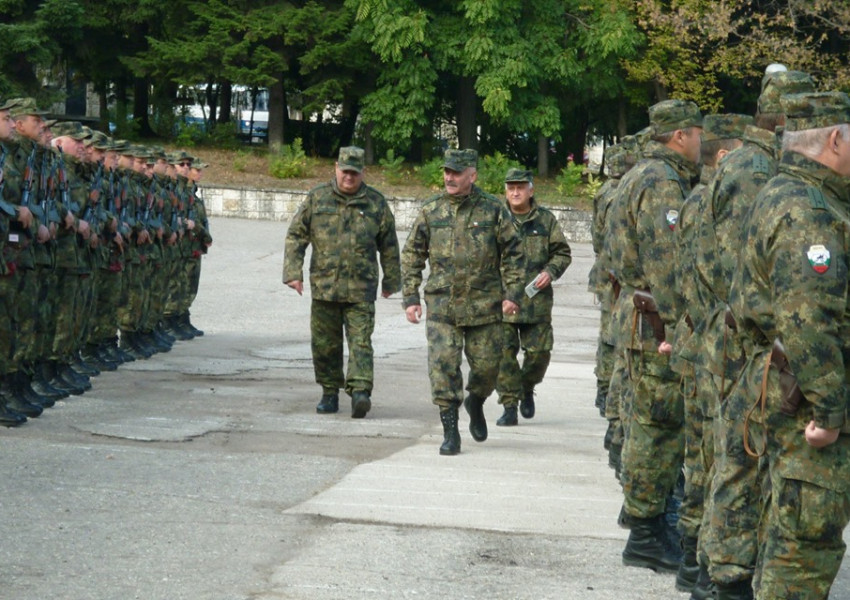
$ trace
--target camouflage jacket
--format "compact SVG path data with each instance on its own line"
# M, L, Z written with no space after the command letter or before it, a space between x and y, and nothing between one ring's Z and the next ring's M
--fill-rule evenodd
M520 238L524 272L524 282L528 285L541 271L546 271L551 277L553 283L564 273L571 262L571 250L556 218L550 211L536 203L532 197L530 213L523 215L511 215L513 224ZM529 323L550 322L553 305L553 287L550 285L540 291L531 299L525 294L519 304L520 310L516 315L503 315L504 321L514 323Z
M437 319L459 326L472 326L498 322L502 319L501 301L507 299L521 305L524 293L521 243L508 211L498 199L474 187L469 195L461 198L444 193L426 201L415 222L402 254L403 282L403 304L405 308L421 303L419 290L427 261L430 267L430 273L424 289L429 319Z
M621 178L611 178L607 180L599 190L593 200L593 216L591 232L593 249L596 257L588 278L588 291L595 293L603 293L610 284L606 262L606 255L604 251L604 238L608 213L612 201L616 195Z
M654 351L658 348L652 329L646 319L640 319L639 338L632 339L631 330L633 310L632 295L635 289L649 290L653 295L660 316L666 328L672 328L678 319L681 308L678 300L676 270L676 240L675 231L682 202L690 191L691 181L697 174L697 167L683 156L659 143L650 141L646 146L644 158L621 179L617 197L609 210L609 232L605 237L606 249L611 261L611 270L623 288L615 308L617 327L623 337L622 344L637 350Z
M743 223L759 191L777 171L778 150L775 136L772 132L749 125L745 132L744 145L726 156L721 162L709 188L695 214L698 218L692 243L699 296L705 304L704 334L702 339L704 364L714 373L730 382L736 379L740 365L736 363L741 351L732 335L726 331L725 318L728 296L728 288L736 269L745 234Z
M353 195L342 194L333 180L311 190L291 221L286 238L283 274L283 281L303 280L303 264L307 245L313 245L309 274L313 299L340 302L372 302L376 300L379 282L378 255L383 272L382 291L392 293L397 292L401 286L398 243L393 215L383 195L365 184Z
M746 225L747 242L739 247L740 258L730 289L730 305L749 356L767 352L777 338L783 343L789 365L809 406L816 425L825 428L839 428L845 424L850 388L850 288L847 281L850 264L850 187L846 178L841 178L822 165L795 152L788 152L782 157L778 174L761 190L752 207Z

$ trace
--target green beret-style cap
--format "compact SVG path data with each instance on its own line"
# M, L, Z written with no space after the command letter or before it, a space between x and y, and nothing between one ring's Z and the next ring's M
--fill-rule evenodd
M703 122L703 139L706 141L730 139L742 139L747 125L754 125L754 118L749 115L727 113L725 114L713 114L705 116Z
M365 164L365 152L362 148L354 146L350 146L340 148L337 164L342 171L354 171L358 173L362 172Z
M92 130L91 135L84 143L87 147L93 147L99 150L107 150L111 149L111 145L107 135L97 130Z
M23 99L21 98L10 98L0 102L0 111L9 111L13 108L19 105Z
M816 92L815 84L810 75L801 71L781 71L764 76L762 90L758 100L758 110L759 114L782 113L780 99L782 95Z
M443 167L457 172L461 172L470 167L477 168L478 156L477 150L469 149L450 149L445 151Z
M649 112L650 125L652 129L652 135L656 136L693 126L702 127L703 118L699 108L694 102L676 99L671 99L660 102L650 107Z
M171 164L178 164L182 162L192 162L195 158L183 150L179 150L168 155L168 159Z
M518 168L512 168L507 171L505 178L505 183L513 183L524 182L533 183L533 175L532 171Z
M782 112L786 115L785 129L790 132L821 128L850 123L850 96L843 92L815 92L783 95L780 100Z
M84 130L80 122L74 121L60 121L51 126L51 131L55 137L69 137L75 140L83 140L90 134Z
M38 108L34 98L26 97L28 98L19 98L9 101L11 102L15 102L15 104L10 110L10 114L13 118L15 117L28 115L41 116L48 114L48 111L40 110Z

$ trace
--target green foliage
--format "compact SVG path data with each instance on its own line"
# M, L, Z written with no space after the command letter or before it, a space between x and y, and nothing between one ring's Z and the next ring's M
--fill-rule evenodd
M248 164L251 159L251 154L243 150L239 150L241 151L237 151L232 160L232 167L234 171L242 173L246 171Z
M584 190L584 194L587 199L592 201L603 184L602 178L595 177L592 173L588 172L587 181Z
M270 157L268 169L270 175L280 179L285 179L303 177L307 175L308 171L308 160L303 148L301 138L296 138L290 145L282 145L278 154Z
M492 155L485 156L479 160L478 176L477 185L483 190L492 194L499 195L504 194L504 181L507 171L512 168L524 168L517 162L509 158L497 151Z
M575 164L570 158L564 167L556 178L558 192L565 196L576 196L579 188L582 184L582 175L584 171L584 166L580 164Z
M400 155L396 157L393 149L388 149L384 158L378 160L379 165L383 168L384 175L389 183L394 184L401 184L406 178L406 172L402 169L405 157Z
M413 168L422 184L433 190L438 190L444 185L443 174L443 166L444 160L442 156L437 156L420 166Z

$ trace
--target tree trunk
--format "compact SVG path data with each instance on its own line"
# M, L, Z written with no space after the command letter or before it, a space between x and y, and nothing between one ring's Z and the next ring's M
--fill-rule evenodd
M477 128L477 98L474 87L474 79L471 77L464 76L460 78L458 87L456 121L457 119L458 138L459 148L464 149L478 149Z
M138 134L144 138L153 137L155 134L151 127L149 119L149 103L150 99L149 82L147 78L134 78L134 101L133 116L139 127Z
M104 82L97 86L97 90L99 101L99 110L100 130L109 134L109 115L107 91L108 83Z
M128 102L127 87L126 83L122 78L115 82L116 108L115 124L116 128L116 136L121 136L126 135L128 112Z
M372 131L375 124L371 121L365 124L363 135L364 133L364 142L365 164L370 165L375 165L375 154L374 143L372 135Z
M628 134L626 102L624 97L620 97L618 105L618 116L617 129L618 141L622 140L622 138Z
M281 78L273 83L269 88L269 107L268 130L268 142L270 151L279 152L284 142L284 132L286 116L286 112L285 93L283 83L283 74L281 74Z
M205 93L207 105L209 108L209 112L207 124L208 129L212 129L217 121L217 111L219 95L217 85L211 82L207 84Z
M541 133L538 137L538 148L537 165L538 175L541 177L547 177L549 173L549 138Z
M220 85L220 108L218 118L218 123L230 123L232 120L232 113L231 109L232 105L232 84L229 82L222 82Z

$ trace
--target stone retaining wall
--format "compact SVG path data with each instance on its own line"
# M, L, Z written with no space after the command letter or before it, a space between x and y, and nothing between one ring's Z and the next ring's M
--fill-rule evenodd
M305 196L307 192L294 190L272 190L203 186L201 191L208 213L212 216L216 216L283 221L290 219ZM568 240L572 242L591 242L591 216L589 212L560 207L549 207L557 217ZM410 230L422 201L418 199L388 197L399 230Z

